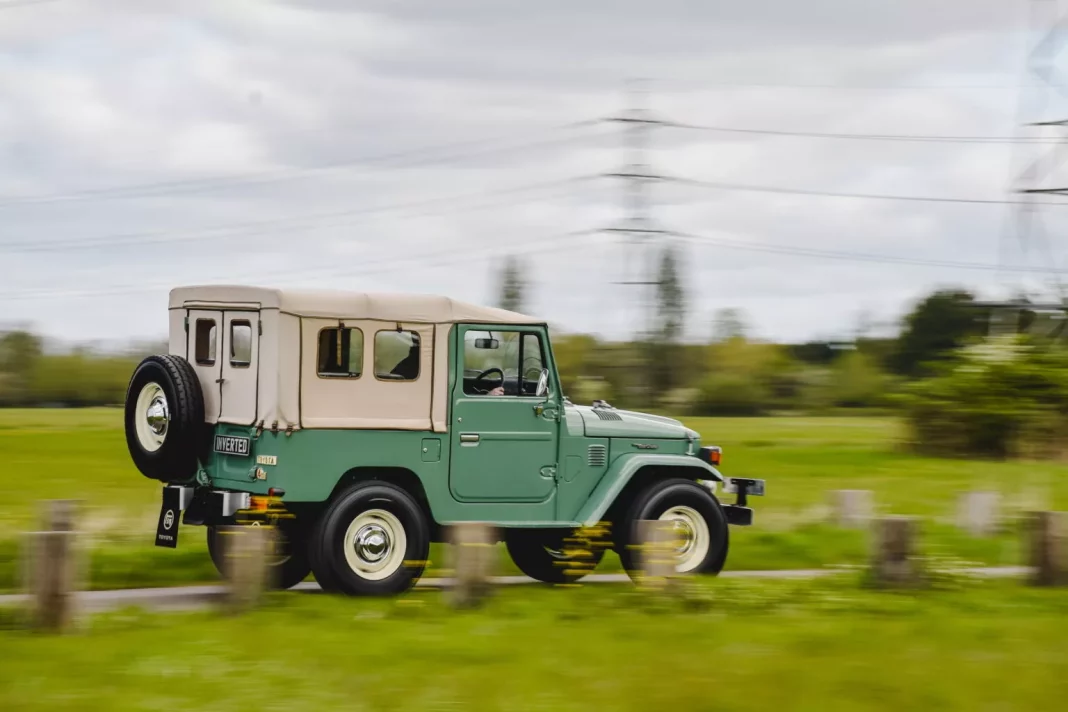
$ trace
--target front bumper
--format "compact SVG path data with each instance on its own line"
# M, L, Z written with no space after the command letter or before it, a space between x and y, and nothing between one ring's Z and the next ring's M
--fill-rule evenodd
M765 492L765 481L761 479L743 478L724 478L723 489L724 494L736 494L736 500L734 504L722 505L729 524L737 526L750 526L753 522L753 511L748 505L748 496L763 496Z

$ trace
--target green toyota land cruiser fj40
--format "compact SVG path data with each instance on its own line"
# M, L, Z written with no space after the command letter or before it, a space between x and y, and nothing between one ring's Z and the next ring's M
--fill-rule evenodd
M441 541L447 524L476 521L495 524L517 566L531 577L548 582L570 581L581 575L567 560L575 554L563 542L580 528L609 522L611 542L628 571L635 570L634 541L638 520L671 520L678 536L677 571L718 574L728 551L728 524L749 525L753 519L746 495L764 494L763 480L726 479L718 473L719 448L700 445L698 434L669 418L617 410L602 402L575 406L562 395L545 322L516 313L464 304L444 297L277 290L235 286L175 288L169 300L170 354L147 357L132 375L125 406L126 439L134 463L145 476L165 483L156 544L176 547L180 523L206 526L211 556L222 571L219 527L256 520L257 513L274 512L284 552L273 560L277 584L288 589L312 573L323 588L348 594L392 595L410 588L424 571L431 542ZM735 492L736 503L720 504L716 491Z

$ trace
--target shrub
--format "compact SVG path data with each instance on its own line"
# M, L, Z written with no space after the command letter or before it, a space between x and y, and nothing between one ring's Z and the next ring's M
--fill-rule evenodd
M1003 458L1027 454L1050 454L1060 450L1058 443L1068 424L1068 356L1063 352L1028 343L1016 336L960 350L954 359L942 366L936 376L910 385L901 398L910 432L910 445L918 452L941 456L977 456Z

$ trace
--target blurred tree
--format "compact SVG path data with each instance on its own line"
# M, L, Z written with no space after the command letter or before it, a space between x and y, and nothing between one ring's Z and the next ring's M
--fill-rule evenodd
M0 405L24 405L29 397L30 382L34 370L43 353L41 338L25 331L18 330L0 334Z
M832 403L842 407L871 407L879 405L884 398L887 385L886 377L873 359L858 349L854 349L844 353L834 364L830 384Z
M894 370L901 374L914 377L923 374L925 365L944 359L966 343L970 338L980 336L987 331L988 310L980 309L975 305L973 293L963 290L940 290L930 295L918 304L905 320L905 327L898 340L897 348L892 360Z
M499 274L497 288L497 297L496 302L498 307L511 311L524 312L527 284L522 273L522 267L518 259L513 255L507 255Z
M723 342L735 338L744 337L747 331L743 314L740 310L733 308L725 308L716 311L713 320L712 341L716 343Z
M675 248L669 245L661 253L656 282L657 325L652 336L650 347L649 371L647 375L651 389L650 400L656 402L682 381L684 356L680 343L683 332L686 311L685 294L678 268L678 262Z

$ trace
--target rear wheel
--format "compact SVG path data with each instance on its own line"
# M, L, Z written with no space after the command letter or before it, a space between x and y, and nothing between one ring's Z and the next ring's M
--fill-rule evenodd
M295 522L278 523L274 549L269 562L272 587L282 590L291 588L304 580L312 570L307 555L307 537L304 527ZM209 526L207 530L207 541L209 553L213 563L224 579L228 578L227 545L226 535L219 527Z
M629 508L624 520L620 522L622 535L616 546L622 563L629 575L635 576L639 565L636 547L637 541L637 522L641 520L658 520L671 523L678 543L674 553L677 573L719 574L725 564L729 543L729 537L726 517L718 501L708 489L691 480L681 479L670 479L654 483L638 495Z
M572 530L554 529L517 529L505 530L505 543L512 560L524 574L539 581L550 583L567 583L576 581L593 571L604 556L604 548L582 546L566 541Z
M427 518L419 505L406 491L389 483L367 482L359 484L338 496L323 514L313 546L317 549L312 557L314 574L325 590L336 590L349 595L394 595L409 590L423 573L429 553L429 527Z

